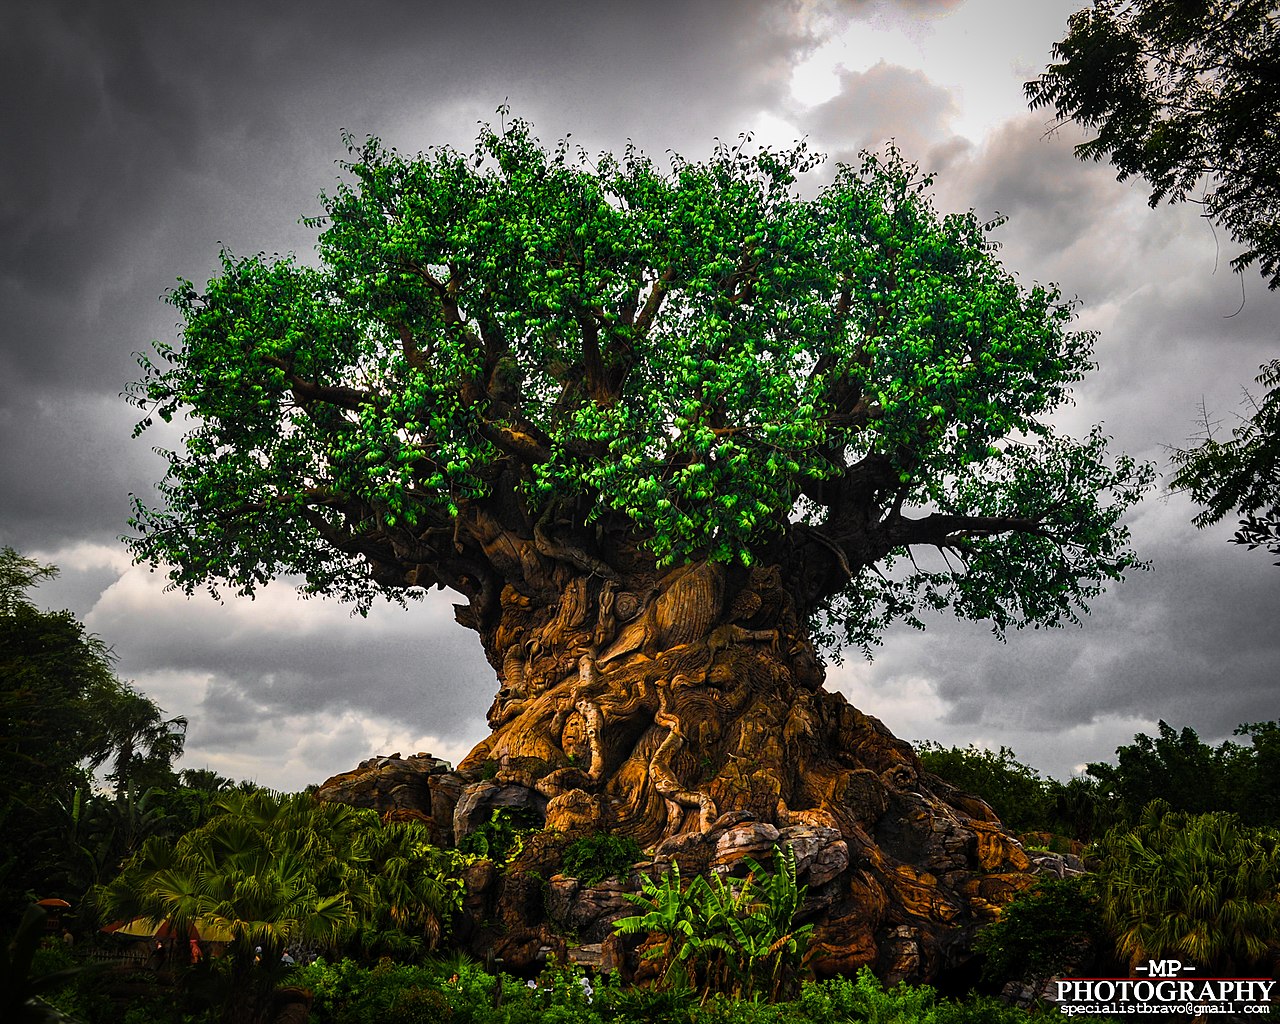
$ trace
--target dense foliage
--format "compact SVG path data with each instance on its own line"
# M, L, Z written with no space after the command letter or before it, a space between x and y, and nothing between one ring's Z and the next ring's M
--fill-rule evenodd
M1280 27L1272 0L1093 0L1092 6L1070 16L1068 35L1052 47L1055 60L1044 74L1024 87L1032 107L1052 107L1061 123L1073 121L1098 134L1075 149L1082 159L1110 159L1122 180L1135 174L1152 186L1151 205L1193 199L1246 250L1232 261L1237 271L1257 263L1272 288L1280 287L1280 171L1274 158L1280 95L1275 86L1280 70Z
M994 751L974 746L946 748L936 742L924 741L917 744L917 753L924 768L946 780L965 792L981 797L993 807L1007 826L1018 832L1045 829L1052 820L1052 780L1047 780L1035 769L1018 761L1014 752L1006 746Z
M119 875L95 894L103 921L141 917L167 922L176 935L200 934L229 941L229 1018L254 1023L267 1014L269 992L283 974L284 955L290 947L335 950L364 930L395 929L420 938L417 949L434 947L461 906L460 856L431 846L421 823L382 823L374 811L318 802L305 793L287 797L261 791L223 794L215 801L216 815L175 842L150 838Z
M1045 877L1032 889L1019 895L1002 912L999 918L979 932L974 950L983 956L983 978L994 982L1019 981L1037 990L1054 975L1087 975L1089 965L1110 953L1110 944L1091 885L1082 878L1059 880Z
M836 637L867 645L888 621L943 607L1005 627L1072 619L1103 586L1136 564L1120 517L1150 482L1148 469L1107 455L1100 430L1078 441L1057 434L1047 421L1090 367L1091 335L1070 332L1071 307L1053 287L1021 288L996 260L984 226L971 214L938 216L925 194L930 180L894 152L840 168L814 201L799 199L793 183L819 161L801 145L786 153L720 146L704 164L676 158L667 174L638 152L574 160L566 142L547 153L518 119L497 131L485 126L472 155L441 148L411 159L371 141L351 148L350 183L323 199L318 268L284 258L223 256L222 274L201 290L185 281L169 296L184 321L178 344L158 343L131 395L147 417L190 416L194 428L170 458L162 509L136 505L134 554L169 569L180 587L225 583L246 594L281 572L300 573L309 589L367 604L375 595L440 584L468 595L477 622L491 614L503 581L534 579L521 559L540 558L613 579L623 567L700 558L783 564L804 614L832 612ZM912 547L941 550L935 566L904 557Z
M178 784L171 765L182 752L186 720L166 717L156 703L113 675L109 649L69 612L42 611L31 601L27 591L58 572L6 548L0 551L0 777L6 781L0 803L0 826L6 839L0 845L0 913L14 917L34 897L75 895L86 870L113 869L138 838L140 806L149 787ZM114 800L94 796L90 785L95 768L109 764Z
M675 863L657 881L641 876L642 891L623 895L645 912L615 920L613 928L622 935L659 935L661 940L644 955L658 963L658 987L700 992L704 1002L714 991L748 999L767 998L774 1002L795 985L813 925L796 923L806 888L797 884L794 853L789 848L775 850L774 870L770 873L748 857L749 874L742 879L700 875L683 884Z
M642 852L638 844L629 837L605 833L595 833L575 840L566 847L563 857L562 869L565 874L578 879L583 885L592 885L611 877L625 877L633 865L642 859Z
M348 959L318 962L294 969L287 981L314 994L310 1020L315 1024L434 1024L439 1020L476 1024L700 1024L886 1024L897 1021L925 1024L1028 1024L1029 1014L988 997L943 998L930 986L898 985L887 989L865 968L856 977L804 983L795 1000L773 1003L716 996L701 1005L682 994L621 986L614 978L593 978L589 994L580 969L551 965L529 985L522 979L488 973L476 963L451 959L414 964L398 963L385 959L370 967ZM211 1010L180 1010L162 999L138 1001L124 1019L129 1024L205 1024L215 1019ZM57 1005L75 1009L90 1024L116 1024L120 1017L98 1016L112 1011L82 992L68 988L54 997Z
M1248 825L1280 827L1280 722L1246 723L1236 728L1235 735L1249 737L1249 745L1228 740L1215 747L1204 742L1190 726L1177 730L1160 720L1156 736L1137 733L1132 743L1117 747L1115 762L1089 762L1083 775L1064 782L1044 776L1005 747L996 752L974 746L949 748L925 740L915 745L923 767L958 788L986 800L1008 826L1025 833L1046 833L1086 842L1098 839L1112 826L1136 824L1150 801L1163 798L1173 809L1192 813L1231 812Z
M1150 801L1162 799L1174 810L1197 814L1220 811L1234 813L1247 824L1280 827L1280 722L1243 724L1235 734L1251 738L1249 747L1229 740L1213 747L1201 740L1194 729L1185 726L1180 732L1160 720L1155 738L1139 732L1132 743L1116 749L1116 763L1091 763L1086 771L1098 783L1104 799L1116 806L1120 821L1135 824Z
M1145 808L1136 826L1111 830L1099 845L1098 889L1103 916L1115 939L1117 953L1132 965L1179 954L1199 967L1228 976L1259 967L1280 950L1280 833L1273 829L1242 827L1236 816L1219 812L1197 815L1171 810L1166 802L1156 799Z

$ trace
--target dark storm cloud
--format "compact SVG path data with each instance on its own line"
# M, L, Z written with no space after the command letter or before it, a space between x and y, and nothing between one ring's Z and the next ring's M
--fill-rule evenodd
M230 751L252 748L258 743L262 724L266 719L268 709L248 698L242 689L229 680L215 677L209 681L204 697L188 716L190 721L187 737L189 743L208 749Z
M1202 735L1223 738L1243 722L1274 716L1275 667L1280 661L1280 638L1273 625L1280 620L1280 591L1268 560L1226 543L1231 529L1221 527L1198 534L1185 525L1194 512L1184 500L1150 501L1134 522L1134 545L1153 564L1150 572L1135 572L1098 599L1079 627L1011 632L1002 644L982 625L931 616L926 633L893 629L869 671L871 693L890 696L917 679L927 679L942 711L926 736L962 744L982 737L1024 738L1014 745L1024 759L1050 773L1064 777L1082 757L1068 749L1053 749L1054 738L1114 720L1153 724L1159 718L1198 729ZM1111 752L1094 748L1086 759L1097 760ZM832 677L847 686L847 670Z
M36 537L40 546L54 547L82 540L109 543L125 531L130 509L128 493L147 491L157 474L157 461L144 444L128 442L134 416L115 395L46 385L33 395L23 390L0 407L0 481L0 543L31 545Z
M586 2L561 4L491 3L471 8L403 3L278 5L247 3L216 5L43 3L7 5L0 24L0 85L7 98L7 145L0 153L0 296L7 314L0 331L0 407L6 408L6 435L20 440L2 468L9 474L20 457L26 480L1 511L12 539L27 546L57 542L82 519L55 509L46 534L30 516L46 483L40 466L50 460L48 488L64 486L76 455L63 450L75 436L83 452L117 430L102 401L82 403L41 442L31 396L76 386L112 401L137 371L130 354L155 337L171 338L175 314L156 300L181 275L201 283L213 269L219 241L239 252L309 250L314 239L295 219L318 209L316 193L333 185L342 127L413 150L444 142L465 148L504 97L548 139L570 131L589 144L632 136L657 148L708 148L713 135L734 136L751 111L777 102L791 51L806 41L785 8L726 0L692 5L673 2L613 8L607 18ZM137 480L120 489L90 473L77 492L83 505L115 508ZM672 111L678 109L685 136L672 130ZM52 460L31 457L40 447L54 453ZM724 33L727 18L741 31Z
M978 211L998 212L1015 222L1021 234L1034 238L1041 253L1065 254L1102 223L1116 224L1115 208L1126 197L1104 165L1083 164L1073 156L1069 142L1075 137L1066 136L1051 144L1044 136L1042 117L1027 115L1000 127L972 157L976 158L967 175L962 164L953 169L962 176L969 203Z
M794 53L813 43L792 6L730 0L689 4L673 1L606 8L582 3L457 5L313 3L306 5L136 3L7 5L0 17L0 86L6 94L7 146L0 153L0 300L6 313L0 332L0 540L71 564L55 595L88 613L89 625L118 650L120 674L140 680L170 713L193 718L188 749L238 771L258 739L257 727L291 721L316 756L359 750L387 728L376 720L424 723L441 736L476 733L494 690L493 672L439 597L407 614L375 612L369 623L289 598L216 606L161 593L155 577L123 568L112 538L126 530L129 491L147 499L164 466L148 448L176 442L172 429L127 440L135 416L118 394L138 372L130 353L173 335L175 312L156 300L181 275L201 284L215 269L219 242L237 252L310 251L314 234L295 223L337 179L343 127L413 152L442 142L465 149L504 99L548 142L568 132L590 149L617 148L629 136L659 159L669 146L697 159L717 136L733 139L759 110L778 107ZM89 593L108 572L116 579L95 602ZM329 728L320 716L343 715Z
M984 220L1000 212L1009 219L993 236L1001 242L1000 259L1024 284L1056 282L1066 297L1079 297L1077 327L1099 331L1094 355L1100 367L1076 389L1082 407L1067 415L1076 431L1101 418L1121 449L1167 465L1167 446L1183 445L1195 430L1194 419L1202 397L1223 414L1235 408L1238 384L1250 380L1275 343L1274 323L1280 303L1254 280L1242 280L1221 266L1215 274L1212 237L1193 207L1150 209L1141 186L1117 183L1109 166L1080 163L1071 152L1080 135L1045 136L1040 119L1029 115L1005 124L979 146L954 147L942 163L938 180L939 205L946 209L972 207ZM1242 282L1251 298L1237 316L1226 317L1238 308Z

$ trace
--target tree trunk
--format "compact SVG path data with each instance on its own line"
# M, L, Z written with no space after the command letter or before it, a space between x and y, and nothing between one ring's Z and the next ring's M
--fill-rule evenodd
M931 978L964 948L974 929L1028 882L1026 857L986 804L924 773L913 749L822 685L824 673L778 567L739 568L701 562L670 571L611 579L580 574L566 579L556 602L537 602L508 583L481 637L502 684L488 715L493 731L460 765L460 772L491 766L498 786L525 786L541 795L548 827L577 832L605 831L628 835L656 853L695 849L698 834L714 842L728 830L765 826L830 837L837 832L848 850L848 867L824 887L813 962L821 972L845 971L870 962L890 977ZM468 623L472 609L459 608L459 618Z

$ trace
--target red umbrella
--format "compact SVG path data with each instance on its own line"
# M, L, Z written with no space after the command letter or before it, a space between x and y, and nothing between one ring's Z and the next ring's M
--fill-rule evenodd
M69 909L72 905L68 902L58 898L47 898L37 901L37 905L48 908L57 909Z

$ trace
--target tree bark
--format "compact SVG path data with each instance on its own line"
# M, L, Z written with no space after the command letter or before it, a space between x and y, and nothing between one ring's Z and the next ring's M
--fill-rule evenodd
M851 972L869 963L886 979L926 980L966 957L973 932L1031 880L1028 858L987 804L924 772L911 746L823 686L824 673L801 614L842 570L825 545L811 544L783 564L743 567L701 561L661 572L632 548L554 540L541 520L542 544L477 517L466 531L483 549L488 568L465 582L471 601L456 608L459 621L477 631L500 686L487 716L493 732L462 761L451 785L450 821L431 819L442 837L461 833L488 820L488 800L511 800L540 812L548 829L571 834L606 832L632 836L659 865L677 858L686 872L717 867L745 854L767 862L771 840L819 844L829 854L805 910L814 923L811 967L823 974ZM370 770L363 768L321 786L320 798L343 800ZM505 910L513 938L528 931L515 904Z
M822 686L824 673L777 565L744 569L700 562L661 574L637 573L615 581L581 575L568 578L557 602L539 605L509 585L503 589L494 626L481 632L488 655L499 667L500 690L488 714L493 731L459 766L462 772L496 764L496 784L526 786L543 796L547 827L573 832L607 831L629 835L650 851L691 850L699 833L711 841L744 822L836 830L848 846L850 867L823 889L812 965L823 973L846 972L869 962L887 977L925 979L962 957L974 930L1029 881L1027 857L986 804L925 773L911 746Z
M462 770L493 760L503 768L537 775L533 785L550 801L578 806L582 824L630 834L644 846L687 831L706 831L725 812L748 811L760 821L848 825L859 815L837 791L851 767L823 754L843 724L838 701L820 692L822 670L775 567L741 571L701 562L659 576L645 573L616 581L580 575L568 579L556 603L539 607L509 583L502 591L497 625L481 632L490 660L499 667L500 690L488 714L493 733L463 761ZM913 762L909 749L893 740L873 761Z

